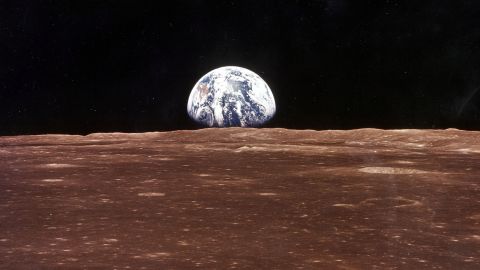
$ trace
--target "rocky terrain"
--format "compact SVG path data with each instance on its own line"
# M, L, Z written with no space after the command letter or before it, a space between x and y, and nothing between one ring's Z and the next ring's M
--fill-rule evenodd
M227 128L133 134L117 133L92 134L87 136L51 135L0 137L0 269L480 269L480 133L455 130L389 130L365 129L346 131L329 131Z

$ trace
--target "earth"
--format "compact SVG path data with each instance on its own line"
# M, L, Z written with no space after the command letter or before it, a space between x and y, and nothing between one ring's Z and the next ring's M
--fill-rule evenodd
M190 117L195 121L203 125L210 127L257 127L264 124L274 116L276 109L275 101L271 90L265 81L257 74L247 69L233 66L227 66L212 70L201 78L195 85L190 94L188 101L187 110Z

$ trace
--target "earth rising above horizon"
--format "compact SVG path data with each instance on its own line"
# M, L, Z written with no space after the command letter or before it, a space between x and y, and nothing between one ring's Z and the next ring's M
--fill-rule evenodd
M210 127L257 127L264 124L273 117L276 111L275 101L271 90L267 84L259 75L245 68L233 66L228 66L215 69L202 76L200 80L196 83L191 92L188 100L187 111L190 117L199 124Z

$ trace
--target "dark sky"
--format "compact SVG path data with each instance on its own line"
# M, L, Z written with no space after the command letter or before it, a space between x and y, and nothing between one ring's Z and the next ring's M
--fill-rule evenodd
M388 128L456 128L480 130L480 4L479 0L424 0L420 1L372 0L265 1L257 0L229 1L194 0L156 1L73 1L0 1L0 134L85 133L111 131L138 132L198 128L187 116L186 105L191 88L202 75L219 66L234 65L245 67L259 74L271 87L277 101L277 114L266 126L305 129L346 129L367 127Z

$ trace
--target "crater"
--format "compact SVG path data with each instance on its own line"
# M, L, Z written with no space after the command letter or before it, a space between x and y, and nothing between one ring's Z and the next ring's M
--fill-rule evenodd
M65 180L61 179L45 179L41 180L43 182L47 182L51 183L58 182L62 182Z
M67 168L80 167L82 166L72 164L56 163L51 163L47 164L40 165L37 167L46 168Z
M140 193L136 194L139 196L148 197L160 197L165 196L165 193L155 192L147 192L145 193Z
M421 170L408 168L390 167L365 167L358 170L361 172L375 174L421 174L430 173L427 171Z

